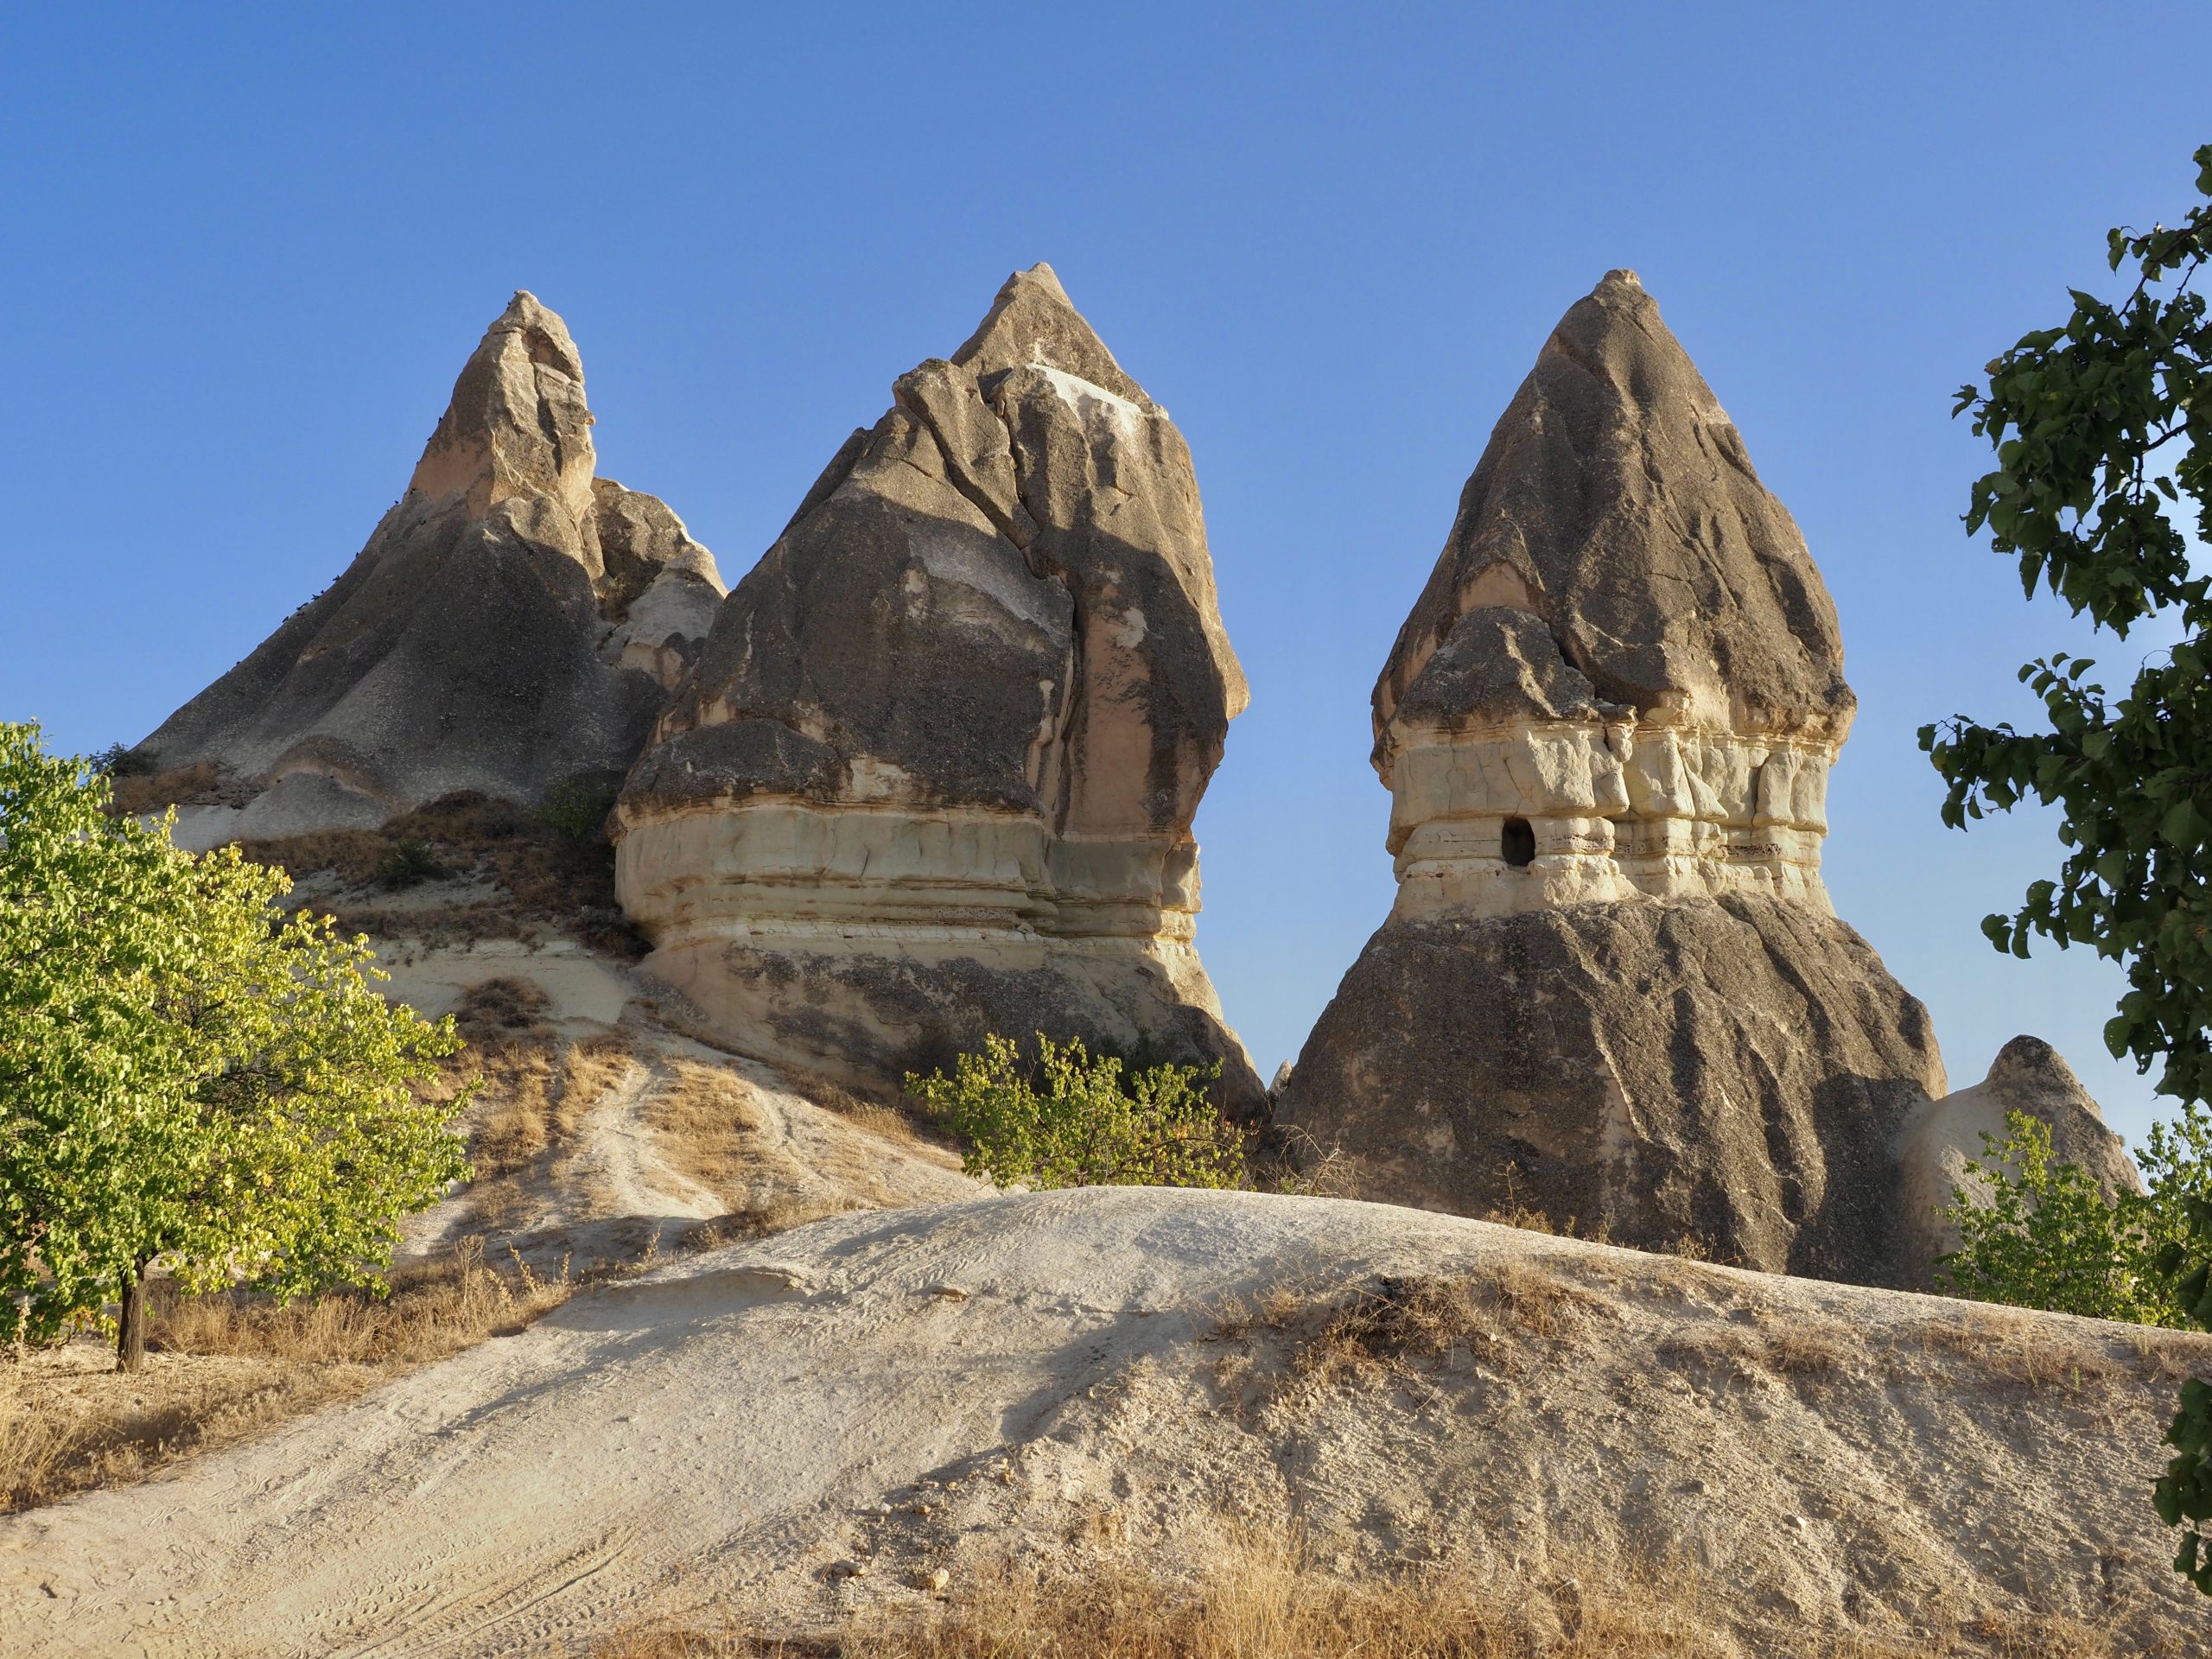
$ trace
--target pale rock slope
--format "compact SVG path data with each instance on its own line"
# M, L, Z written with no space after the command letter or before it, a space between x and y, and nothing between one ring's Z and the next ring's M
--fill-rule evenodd
M485 1078L481 1094L458 1127L478 1146L479 1178L407 1224L400 1257L435 1257L467 1240L480 1240L495 1262L514 1251L542 1272L631 1261L683 1246L703 1223L766 1231L828 1214L944 1202L989 1190L961 1174L957 1154L918 1135L900 1115L698 1040L698 1014L627 963L556 937L526 944L496 938L457 947L386 943L392 963L385 994L429 1018L456 1014L473 1043L458 1068ZM503 1031L488 1009L523 1008L518 1028Z
M162 773L144 793L180 805L177 840L192 848L340 827L364 828L459 791L533 804L564 782L607 785L626 770L706 633L724 591L712 557L661 501L597 476L580 356L561 319L527 293L518 293L466 364L404 493L340 578L139 746L137 760Z
M1278 1100L1277 1120L1313 1151L1335 1150L1359 1195L1474 1214L1525 1207L1636 1245L1667 1249L1685 1240L1743 1266L1878 1283L1911 1282L1926 1263L1903 1243L1897 1138L1946 1088L1929 1014L1833 910L1819 873L1827 774L1853 716L1836 612L1796 525L1754 472L1742 438L1633 274L1614 270L1565 315L1491 436L1432 575L1402 629L1373 693L1374 764L1391 793L1397 901L1319 1019Z
M767 1058L880 1087L979 1046L983 1034L1081 1036L1139 1054L1224 1065L1223 1103L1254 1113L1264 1096L1192 945L1199 887L1192 818L1247 690L1220 620L1192 458L1169 416L1117 365L1046 265L1010 277L976 334L948 359L929 359L896 382L893 408L841 448L776 543L723 604L704 651L630 776L616 814L619 889L626 912L656 944L648 968L698 1002L728 1039Z
M1315 1571L1365 1575L1422 1563L1560 1611L1637 1580L1700 1608L1716 1655L1815 1655L1864 1638L1878 1651L2033 1651L2005 1643L2079 1631L2116 1655L2194 1655L2212 1640L2212 1608L2167 1569L2171 1544L2146 1500L2178 1374L2206 1359L2206 1339L1709 1267L1387 1206L1251 1194L1092 1189L833 1219L585 1294L537 1324L160 1480L0 1520L0 1592L10 1652L35 1655L579 1655L617 1628L667 1620L717 1630L819 1628L861 1611L926 1612L913 1580L944 1568L957 1589L1003 1560L1080 1573L1124 1551L1174 1574L1217 1551L1226 1529L1295 1528Z

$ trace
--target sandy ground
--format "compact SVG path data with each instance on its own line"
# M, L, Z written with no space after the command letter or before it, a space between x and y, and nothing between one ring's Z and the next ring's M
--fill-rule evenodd
M639 1619L810 1627L866 1606L923 1601L913 1572L1132 1548L1186 1561L1226 1524L1295 1524L1322 1569L1360 1573L1417 1561L1543 1584L1639 1564L1695 1579L1748 1655L1859 1631L1896 1637L1990 1613L2107 1631L2119 1653L2196 1654L2212 1643L2212 1611L2166 1569L2171 1547L2145 1497L2180 1370L2212 1367L2203 1340L1694 1265L1382 1205L1257 1195L1096 1189L834 1218L585 1294L537 1324L163 1478L0 1521L0 1599L10 1654L464 1656L569 1651ZM1316 1365L1333 1312L1397 1294L1408 1281L1465 1287L1481 1319L1442 1351L1393 1367Z

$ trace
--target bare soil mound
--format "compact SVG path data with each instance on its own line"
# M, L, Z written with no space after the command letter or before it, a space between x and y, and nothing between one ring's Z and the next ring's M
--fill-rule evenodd
M1407 1567L1521 1587L1535 1616L1564 1618L1615 1585L1696 1604L1716 1655L1942 1651L2196 1654L2212 1639L2212 1612L2175 1577L2147 1494L2178 1376L2212 1367L2212 1344L2197 1338L1709 1267L1385 1205L1257 1195L1093 1189L830 1219L584 1293L537 1323L153 1484L96 1494L0 1522L0 1588L15 1650L29 1653L486 1655L588 1650L612 1631L666 1620L709 1630L825 1630L859 1616L930 1612L940 1570L955 1592L1007 1564L1082 1573L1136 1559L1163 1573L1196 1570L1238 1533L1295 1531L1311 1571L1353 1580Z

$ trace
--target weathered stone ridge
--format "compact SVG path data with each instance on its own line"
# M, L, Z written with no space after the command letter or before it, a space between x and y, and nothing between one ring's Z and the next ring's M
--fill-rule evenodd
M1827 772L1853 714L1834 610L1793 520L1756 477L1740 436L1631 272L1616 270L1565 315L1499 423L1465 488L1444 552L1397 639L1374 692L1375 766L1395 797L1390 843L1401 878L1398 914L1497 913L1582 900L1755 893L1827 907L1818 872Z
M724 592L711 556L659 500L597 477L581 360L560 317L519 292L465 365L409 486L346 571L232 670L174 715L140 748L159 768L219 773L235 804L188 804L180 810L179 839L190 845L336 827L365 827L455 791L532 804L563 780L621 776L703 639Z
M1192 818L1247 691L1221 622L1189 450L1168 416L1117 364L1042 264L1009 278L977 332L949 359L930 359L896 381L891 409L842 445L776 543L723 605L701 657L631 774L617 812L619 885L626 909L655 941L654 969L766 1054L880 1083L996 1030L1024 1036L1035 1030L1224 1061L1230 1098L1251 1108L1261 1093L1191 946L1199 893Z

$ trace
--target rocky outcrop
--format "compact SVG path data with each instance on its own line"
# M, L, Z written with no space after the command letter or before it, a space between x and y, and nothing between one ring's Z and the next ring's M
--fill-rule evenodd
M650 968L690 995L730 1039L765 1057L879 1085L977 1046L983 1033L1071 1035L1138 1053L1224 1062L1225 1101L1258 1110L1264 1094L1220 1012L1192 943L1199 893L1192 819L1246 689L1220 620L1191 457L1169 416L1122 370L1043 264L1010 278L975 335L948 359L929 359L896 382L891 410L843 445L771 550L723 605L700 660L631 774L616 813L619 887L627 912L656 944Z
M2141 1179L2120 1136L2104 1126L2101 1109L2055 1047L2032 1036L2021 1034L2001 1049L1983 1081L1922 1108L1902 1126L1897 1137L1900 1223L1906 1283L1932 1283L1936 1257L1959 1248L1958 1230L1937 1213L1952 1204L1961 1187L1980 1195L1986 1188L1965 1166L1989 1157L1984 1137L2000 1146L2008 1137L2007 1114L2019 1111L2050 1130L2053 1161L2079 1165L2110 1197L2142 1191Z
M1476 1214L1529 1209L1648 1248L1694 1244L1745 1266L1885 1283L1900 1278L1893 1137L1945 1084L1928 1016L1832 909L1819 875L1827 773L1853 717L1835 613L1798 530L1753 470L1741 438L1632 274L1616 270L1565 315L1489 441L1433 573L1399 635L1374 692L1375 766L1392 793L1397 901L1316 1027L1278 1101L1277 1119L1309 1146L1342 1150L1361 1196Z
M377 823L442 795L465 790L527 804L569 779L620 779L704 637L724 592L712 558L660 500L597 477L581 360L561 319L519 292L469 359L405 491L346 570L241 663L174 715L139 747L140 759L196 788L181 808L177 839L188 845Z

